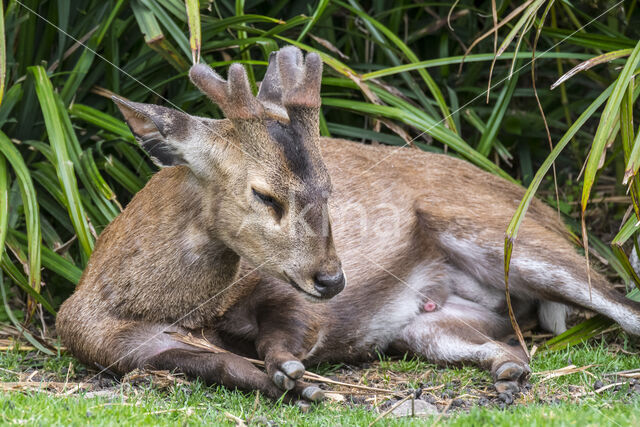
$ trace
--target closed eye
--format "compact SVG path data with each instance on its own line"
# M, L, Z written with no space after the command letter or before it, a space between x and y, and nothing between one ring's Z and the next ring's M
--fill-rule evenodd
M274 198L270 196L260 192L252 188L252 192L254 196L262 203L272 208L279 218L282 217L283 209L279 202L277 202Z

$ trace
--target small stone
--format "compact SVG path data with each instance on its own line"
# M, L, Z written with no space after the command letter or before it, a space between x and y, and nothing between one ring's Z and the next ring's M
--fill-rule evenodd
M429 394L422 394L420 398L425 401L431 404L435 404L436 403L436 399L433 395Z
M451 402L451 406L454 407L460 407L464 406L465 402L463 399L455 399Z
M451 398L453 395L454 394L453 391L449 390L445 390L441 393L441 397L446 399L447 398Z
M597 390L603 387L604 387L604 383L602 381L598 380L594 382L593 386L594 390Z
M268 426L273 424L266 418L267 417L262 416L259 416L251 419L251 424L253 425L257 425Z
M508 391L506 391L504 392L499 394L498 397L499 399L507 405L508 405L512 404L514 400L513 397L512 393Z
M489 400L483 397L481 397L478 401L478 405L481 406L487 406L489 404Z
M415 400L412 402L411 400L407 400L400 405L391 412L391 415L398 417L403 417L415 415L416 416L422 416L433 415L438 413L437 407L435 405L428 403L423 400ZM412 410L412 405L413 407L413 413Z

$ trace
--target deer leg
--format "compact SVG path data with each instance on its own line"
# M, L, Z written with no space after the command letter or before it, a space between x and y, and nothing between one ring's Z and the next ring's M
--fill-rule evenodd
M573 253L567 254L558 252L556 263L552 263L547 259L530 259L519 255L512 260L514 275L514 281L517 287L530 289L544 300L582 306L610 318L620 324L624 330L634 335L640 335L640 303L625 297L622 293L616 291L606 279L594 270L590 271L591 281L590 286L584 259ZM541 320L545 312L541 311Z
M243 357L230 353L213 354L196 350L178 348L164 351L147 359L144 366L146 368L174 370L176 369L190 377L198 377L208 384L219 384L231 389L237 389L245 391L251 391L258 390L269 398L276 400L283 396L283 391L274 384L268 376ZM285 397L285 401L291 402L296 401L301 397L310 401L316 401L320 399L321 390L317 387L300 382L295 384L291 391Z
M526 356L520 348L494 339L493 335L497 326L502 330L509 320L491 311L476 303L453 295L434 311L421 313L403 329L398 339L394 342L393 347L399 350L413 353L436 363L458 363L471 362L489 370L493 376L496 388L499 392L506 390L519 391L519 383L525 380L530 372Z
M540 317L544 327L555 333L564 332L563 312L558 305L549 305L548 302L578 305L602 314L617 322L628 332L634 335L640 335L640 302L631 300L615 290L609 282L594 270L590 271L591 281L590 287L584 258L578 254L569 242L561 236L542 227L533 228L522 235L514 249L509 273L511 295L523 299L543 301ZM441 248L448 256L451 263L474 278L477 282L494 289L504 290L504 279L502 235L490 236L494 244L482 243L477 240L445 233L439 236Z
M124 320L112 317L81 316L86 312L79 310L73 311L66 307L61 313L57 325L63 341L74 354L90 366L96 364L100 367L122 374L137 368L150 368L172 370L177 370L191 377L198 377L209 384L219 384L232 389L256 390L273 399L279 399L284 392L276 386L267 375L245 359L232 353L216 354L205 352L175 340L168 332L179 332L185 334L190 331L175 326ZM300 397L314 400L318 396L307 389L309 384L296 384L295 388L286 394L285 399L289 401L296 400ZM206 330L205 335L216 344L223 344L217 337L215 330ZM75 317L70 317L69 313L74 313Z
M318 401L323 399L324 393L319 387L300 381L305 372L305 367L298 356L304 353L304 340L308 327L304 321L304 314L296 310L296 303L287 298L287 294L280 295L276 292L272 292L267 284L256 290L256 299L260 301L256 306L258 330L255 341L256 350L259 357L265 361L265 367L267 374L280 390L288 390L299 389L306 400ZM288 307L283 311L282 307Z

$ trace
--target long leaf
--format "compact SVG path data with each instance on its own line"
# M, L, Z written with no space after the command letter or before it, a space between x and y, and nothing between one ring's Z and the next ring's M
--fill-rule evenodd
M200 62L200 51L202 44L202 40L199 5L199 0L185 0L186 10L190 34L190 39L189 39L193 63L195 64Z
M6 237L8 228L9 206L9 178L4 155L0 154L0 257L4 252L5 239Z
M319 0L318 5L314 11L312 18L305 26L298 36L297 41L301 41L305 36L318 21L322 16L326 8L329 3L329 0Z
M3 100L4 92L6 77L6 43L5 39L4 16L3 6L0 2L0 106Z
M51 146L56 156L56 172L67 201L69 215L76 231L81 246L85 254L89 256L93 250L94 243L90 231L78 190L73 164L69 157L59 112L51 83L42 66L28 68L34 77L36 84L36 90L44 118Z
M5 311L7 315L16 328L20 331L21 335L25 337L32 345L40 351L48 355L52 356L56 355L52 351L43 346L39 341L35 339L29 331L25 329L14 315L8 303L7 297L5 289L4 278L0 271L0 290L2 298Z
M630 55L622 71L616 81L613 89L602 114L592 145L584 174L584 182L581 203L582 212L585 212L592 187L595 181L595 177L601 160L604 155L604 150L606 143L610 136L623 96L632 76L640 61L640 42L639 40L634 49Z
M24 161L18 150L4 133L0 130L0 152L8 161L14 171L19 185L25 213L25 217L29 239L28 246L29 276L29 285L36 293L40 293L41 283L41 234L39 216L39 207L36 194L30 174ZM3 246L0 251L0 256L4 248Z
M381 116L401 121L414 127L432 136L438 140L449 146L474 163L481 167L506 179L513 181L513 179L505 172L471 147L459 137L434 120L418 119L414 114L408 114L403 110L398 108L387 106L371 104L363 102L332 98L323 98L323 105L338 107L367 114L374 116Z
M355 13L364 20L366 25L369 25L377 30L382 32L388 39L402 51L409 61L414 62L419 62L418 58L412 50L396 35L378 21L363 12L359 4L354 0L349 0L353 8L339 1L337 3ZM419 68L418 73L420 74L430 91L441 111L444 119L447 123L449 128L455 133L458 133L445 99L439 87L433 79L424 68Z
M506 86L502 90L487 122L486 130L482 134L480 141L478 144L477 151L486 156L490 153L497 134L501 127L504 116L509 105L517 84L519 74L517 71L510 79Z

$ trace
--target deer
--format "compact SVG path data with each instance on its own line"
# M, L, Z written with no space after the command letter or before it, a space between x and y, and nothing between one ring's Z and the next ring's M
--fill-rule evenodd
M195 117L172 109L114 98L135 137L161 169L100 236L79 285L58 313L56 328L64 344L84 363L121 373L137 368L172 369L225 387L259 391L274 399L284 395L292 401L319 401L324 397L321 388L301 380L307 367L320 362L354 362L370 359L378 353L404 352L441 364L473 363L491 371L497 392L517 392L530 373L527 353L507 338L513 333L504 288L503 233L524 194L524 188L452 156L320 137L319 122L322 61L318 55L287 46L272 54L257 96L253 96L243 66L231 64L226 81L204 63L192 66L190 80L223 111L225 120ZM640 335L640 304L623 296L597 271L588 272L555 210L534 198L524 220L511 258L510 293L516 318L522 325L538 325L557 335L565 330L569 307L584 307L615 320L631 335ZM230 351L213 355L175 339L172 332L197 334ZM251 365L242 355L263 359L266 373Z

